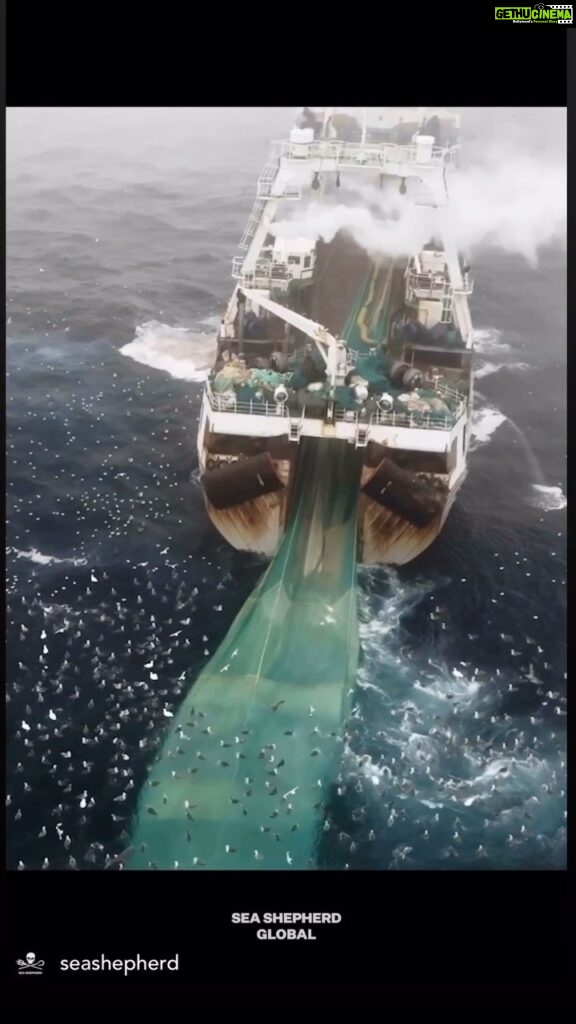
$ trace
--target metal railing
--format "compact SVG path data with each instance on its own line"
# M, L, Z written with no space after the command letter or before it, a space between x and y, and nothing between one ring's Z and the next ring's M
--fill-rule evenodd
M288 417L289 413L285 404L281 403L253 400L247 401L239 401L234 397L216 393L212 389L209 384L206 384L205 393L213 411L236 414L241 414L271 416L281 416Z
M444 275L440 272L419 273L414 270L408 269L406 273L407 287L407 294L409 298L412 295L419 298L441 298L451 293L451 289L450 284Z
M335 140L318 140L308 143L293 142L289 140L279 140L274 142L272 152L275 157L293 159L300 161L304 159L333 159L339 164L351 164L363 166L382 167L388 164L402 163L423 166L452 166L455 162L455 147L446 148L435 146L427 149L416 145L398 145L390 143L353 143ZM421 160L423 153L426 158Z
M473 291L473 281L468 273L463 273L463 288L454 288L446 277L441 271L419 272L410 267L406 270L407 292L419 298L436 298L451 297L455 294L466 295L471 295Z
M257 188L257 196L260 198L269 198L296 201L301 199L302 193L300 187L291 185L287 183L284 184L281 191L273 188L275 179L267 181L259 181Z
M263 169L262 170L258 180L258 195L268 194L259 190L262 189L266 189L276 178L279 167L279 159L273 147L271 152Z
M458 405L467 402L462 392L459 388L455 388L436 380L426 380L425 382L427 386L434 389L440 395L454 401Z
M461 408L447 416L441 416L437 414L412 412L404 413L376 411L370 418L370 423L376 425L422 429L450 430L455 424L464 410L464 403Z
M334 419L359 426L386 426L423 429L451 429L466 410L466 402L458 392L448 387L440 385L435 389L441 394L458 400L458 405L450 414L443 416L433 413L405 412L386 412L378 410L367 417L360 417L359 412L338 407ZM213 411L225 413L282 417L295 420L296 416L292 415L285 403L252 400L241 402L232 397L214 393L207 383L205 393ZM298 417L301 421L305 419L324 419L324 412L315 408L308 411L304 405L298 412Z
M390 426L400 428L450 430L460 418L465 407L464 402L459 409L449 415L442 416L438 414L412 412L402 413L394 411L386 412L378 410L365 418L361 418L358 413L351 410L337 409L335 419L343 421L358 427L381 426Z
M462 274L463 284L463 288L453 288L453 293L456 294L469 296L473 293L474 281L468 272Z
M238 279L242 277L242 271L243 265L245 261L245 256L235 256L232 261L232 276L234 279Z
M305 280L313 278L314 267L304 268L299 267L297 273L288 264L263 258L257 259L253 269L243 272L243 266L246 258L242 256L235 256L232 262L232 277L241 281L247 287L269 287L276 282L287 283L294 279Z

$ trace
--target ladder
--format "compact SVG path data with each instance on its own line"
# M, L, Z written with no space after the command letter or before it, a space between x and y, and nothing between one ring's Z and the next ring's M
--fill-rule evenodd
M440 323L445 324L451 324L453 321L453 295L451 287L447 286L445 289L442 299L442 305Z
M268 159L264 167L258 180L257 189L257 197L270 197L273 184L277 176L279 165L279 159L272 154Z
M248 221L239 245L240 249L246 250L248 249L257 229L267 202L267 199L257 198L254 204Z

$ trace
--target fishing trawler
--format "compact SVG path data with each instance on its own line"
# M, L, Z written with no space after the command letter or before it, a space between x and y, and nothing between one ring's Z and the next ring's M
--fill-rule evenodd
M460 115L442 109L302 109L287 139L275 142L258 182L255 202L231 270L236 284L220 326L215 363L204 388L198 434L199 465L208 514L221 535L235 548L275 556L287 527L302 438L342 439L363 452L362 470L357 492L357 555L359 563L405 564L423 552L440 532L465 476L472 407L472 328L468 304L473 281L455 246L444 212L449 203L450 175L456 165ZM386 246L362 246L345 226L327 239L329 233L307 228L321 209L331 213L346 200L378 226L397 215L377 199L391 196L401 207L434 220L434 233L417 251L387 253Z

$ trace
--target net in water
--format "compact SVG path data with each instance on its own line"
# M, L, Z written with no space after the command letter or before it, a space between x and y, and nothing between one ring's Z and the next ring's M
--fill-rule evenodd
M339 766L343 723L349 710L358 661L358 635L356 580L357 506L362 458L354 446L343 441L306 438L300 443L289 524L278 553L233 623L221 645L184 699L142 790L126 866L130 869L284 869L313 867L326 796Z

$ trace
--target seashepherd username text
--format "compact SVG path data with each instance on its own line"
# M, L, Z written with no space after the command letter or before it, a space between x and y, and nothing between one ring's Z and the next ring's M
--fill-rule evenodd
M88 959L61 959L59 966L61 971L121 971L126 975L133 971L155 971L160 970L179 971L179 953L172 958L154 959L148 959L137 954L134 958L111 959L102 955L98 958Z

